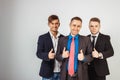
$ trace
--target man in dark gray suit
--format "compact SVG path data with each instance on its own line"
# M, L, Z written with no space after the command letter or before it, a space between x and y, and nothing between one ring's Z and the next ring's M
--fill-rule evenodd
M91 33L92 34L88 35L92 42L93 47L92 56L94 59L89 65L89 72L88 70L89 74L89 80L106 80L106 75L110 74L109 73L109 71L107 61L106 59L109 57L113 56L114 52L110 41L110 37L109 35L105 35L101 33L100 32L100 22L99 18L94 17L90 19L89 24L89 28Z
M88 64L92 59L91 55L92 49L91 43L89 38L81 35L79 35L79 32L82 26L82 19L78 17L74 17L71 19L70 26L70 34L68 36L64 37L61 38L58 43L58 46L56 58L60 63L61 61L61 70L60 75L61 73L60 80L88 80L88 75L87 68L88 70L88 66L87 62Z

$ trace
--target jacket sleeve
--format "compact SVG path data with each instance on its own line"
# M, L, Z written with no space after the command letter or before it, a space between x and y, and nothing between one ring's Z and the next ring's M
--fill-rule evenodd
M110 41L110 36L106 36L105 39L105 46L104 51L100 52L103 54L103 59L105 59L114 55L114 51Z
M86 43L86 48L85 55L85 59L84 63L88 63L92 61L93 59L91 53L92 55L92 47L90 39L87 37L88 39Z
M50 61L49 57L48 59L48 53L50 52L45 51L44 39L41 35L38 40L37 46L37 50L36 54L38 58L39 58L46 61Z
M63 49L62 42L63 38L60 38L59 42L58 40L58 45L56 55L56 59L60 62L61 62L65 59L63 58L62 57L62 53Z

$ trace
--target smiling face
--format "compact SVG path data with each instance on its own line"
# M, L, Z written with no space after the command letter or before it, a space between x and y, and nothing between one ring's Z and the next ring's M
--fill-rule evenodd
M94 35L95 35L99 32L100 28L100 23L96 21L90 21L89 26L90 32Z
M82 24L83 23L79 20L72 20L70 24L70 30L72 35L77 35L79 32L81 28Z
M50 15L48 18L48 25L50 29L50 32L54 35L56 35L58 31L59 25L60 27L60 22L58 16L56 15Z
M49 28L50 26L50 31L53 32L57 32L60 24L58 19L54 19L56 20L52 20L52 21L48 23Z

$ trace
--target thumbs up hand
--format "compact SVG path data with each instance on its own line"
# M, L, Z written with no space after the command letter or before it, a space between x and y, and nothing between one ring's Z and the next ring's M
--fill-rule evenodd
M66 51L66 50L65 46L62 53L62 57L64 58L68 58L69 56L69 51Z
M79 54L78 55L78 60L82 61L84 59L84 55L82 49L81 49Z
M55 53L53 53L53 49L52 48L49 52L48 57L50 59L54 59L55 55Z
M92 52L92 57L95 58L99 58L99 54L97 50L94 48L94 50Z

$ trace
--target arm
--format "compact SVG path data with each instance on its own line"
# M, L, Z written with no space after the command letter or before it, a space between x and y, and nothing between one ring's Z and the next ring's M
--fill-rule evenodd
M92 53L92 47L90 39L88 38L86 45L85 58L85 63L88 63L92 61L93 59L91 55Z
M110 57L114 55L114 51L110 41L110 36L107 36L105 40L105 46L104 51L101 52L103 56L103 59Z
M62 38L60 38L59 42L58 40L58 45L56 55L56 59L60 62L63 60L62 55L62 48L61 50L62 46L61 47L62 43Z
M65 43L65 38L61 38L58 43L58 46L56 55L56 59L61 62L67 58L69 57L69 51L66 50L66 43L65 45L66 41Z
M82 49L81 49L79 54L78 55L78 60L84 63L88 63L92 61L93 59L91 55L92 51L92 46L89 38L85 40L83 41L85 41L84 44L85 47Z
M40 36L38 40L37 48L37 52L36 53L37 57L46 61L50 61L49 57L48 59L48 53L50 52L45 51L45 46L44 37Z

